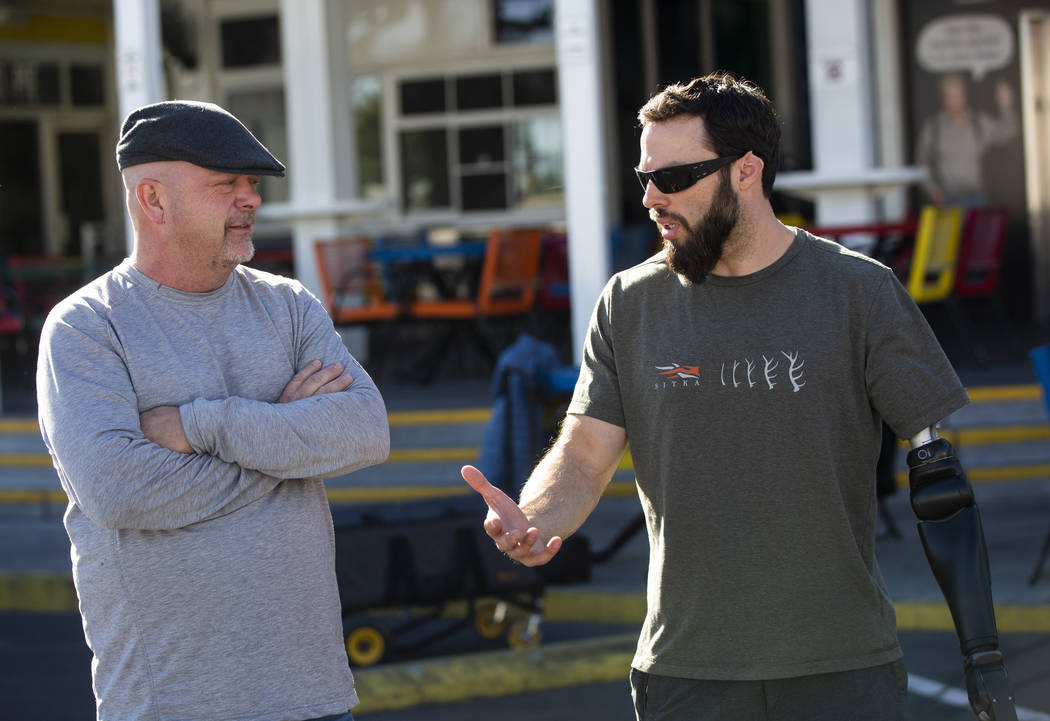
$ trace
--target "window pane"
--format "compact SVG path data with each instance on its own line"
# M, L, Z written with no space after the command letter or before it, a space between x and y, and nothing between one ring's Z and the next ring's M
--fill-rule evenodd
M402 183L402 205L405 210L419 210L433 208L447 208L450 204L447 143L446 132L442 127L437 129L405 131L400 134L400 151Z
M435 79L423 79L401 81L400 88L401 113L405 115L444 112L446 106L444 77Z
M505 157L504 131L502 126L486 126L488 127L470 128L459 130L459 159L461 164L483 164L503 161Z
M486 24L489 14L481 0L340 0L346 22L345 43L348 65L352 70L375 69L385 66L432 68L435 62L456 58L471 58L488 49L490 32Z
M104 105L105 98L103 70L101 66L93 65L73 65L70 69L70 74L72 93L72 103L76 106L100 106Z
M61 102L60 93L59 69L57 63L43 62L38 63L31 60L0 60L0 105L57 105Z
M57 105L61 103L60 74L57 64L49 63L43 63L37 67L37 103L44 105ZM95 104L102 105L104 101L100 100ZM101 69L99 69L100 79L101 83ZM77 98L74 94L74 104ZM74 84L74 93L77 88Z
M503 103L502 94L502 77L498 74L489 74L487 75L461 76L456 78L456 107L460 110L465 110L502 107Z
M518 122L514 128L514 176L517 204L521 206L547 205L562 203L564 196L563 153L560 122L557 116L546 116Z
M521 106L555 104L557 99L555 70L551 69L516 72L513 76L513 87L514 105Z
M382 92L380 79L376 76L362 76L355 78L351 86L351 102L354 124L357 165L358 196L368 199L381 200L387 197L383 171L382 136Z
M495 39L497 43L537 43L553 41L553 9L551 0L493 0L493 15L495 26Z
M272 16L226 20L221 23L222 65L227 68L280 63L281 57L279 25L277 15Z
M461 203L463 211L476 210L502 209L507 207L506 173L486 173L474 175L466 175L461 178Z

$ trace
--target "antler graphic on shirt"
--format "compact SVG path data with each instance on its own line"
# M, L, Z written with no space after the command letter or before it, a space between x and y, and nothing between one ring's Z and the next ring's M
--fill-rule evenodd
M798 350L793 355L783 351L780 352L790 361L789 374L789 378L792 384L794 392L798 392L805 385L805 381L799 382L803 374L802 367L806 361L798 361Z
M773 379L777 376L774 372L779 365L779 361L774 358L767 358L763 353L764 367L764 376L770 390L772 390L776 384Z
M753 388L757 383L752 379L752 374L756 366L756 364L750 359L744 359L747 367L747 379L749 388Z
M734 360L732 373L733 387L735 388L739 387L740 384L737 379L736 372L740 364L739 361Z

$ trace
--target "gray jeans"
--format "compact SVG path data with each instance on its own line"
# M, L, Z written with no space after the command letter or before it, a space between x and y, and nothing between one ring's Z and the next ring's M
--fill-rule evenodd
M658 676L631 669L631 683L636 715L638 721L784 721L904 721L907 705L907 674L902 660L885 665L842 672L763 681L709 681Z

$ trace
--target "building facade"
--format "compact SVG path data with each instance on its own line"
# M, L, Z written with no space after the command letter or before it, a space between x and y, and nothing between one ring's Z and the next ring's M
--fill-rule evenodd
M311 240L351 232L390 236L480 234L496 226L568 227L575 315L587 314L608 272L641 258L654 242L631 169L637 162L636 109L661 85L721 68L752 79L767 91L784 120L783 160L773 205L785 219L814 225L902 218L931 200L918 146L924 121L938 112L938 78L950 73L964 77L977 115L996 118L1004 84L1011 89L1017 132L983 140L980 171L986 202L1007 205L1012 215L1004 271L1009 309L1020 317L1050 318L1050 156L1044 102L1050 83L1050 12L1045 2L1010 0L978 3L947 0L115 0L3 0L0 11L0 255L90 256L105 262L126 252L122 191L112 155L125 99L142 90L143 63L161 68L154 99L187 98L215 101L235 113L289 167L287 179L265 178L257 244L263 249L291 249L296 274L315 290ZM143 6L154 8L160 47L145 34L117 32L122 16L139 14ZM573 196L573 189L598 189L592 196Z

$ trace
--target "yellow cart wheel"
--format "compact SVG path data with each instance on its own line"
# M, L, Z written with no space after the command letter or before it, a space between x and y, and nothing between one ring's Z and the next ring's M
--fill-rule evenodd
M517 620L510 624L507 634L507 642L510 647L516 649L523 649L535 647L540 643L542 635L539 625L539 620L530 616L529 618L522 618Z
M497 639L506 631L509 621L505 602L488 601L478 605L474 618L474 625L477 632L481 637L490 640Z
M368 625L364 625L353 628L346 638L345 644L348 657L352 666L365 667L373 665L380 661L385 653L387 645L386 639L381 630L376 627Z

